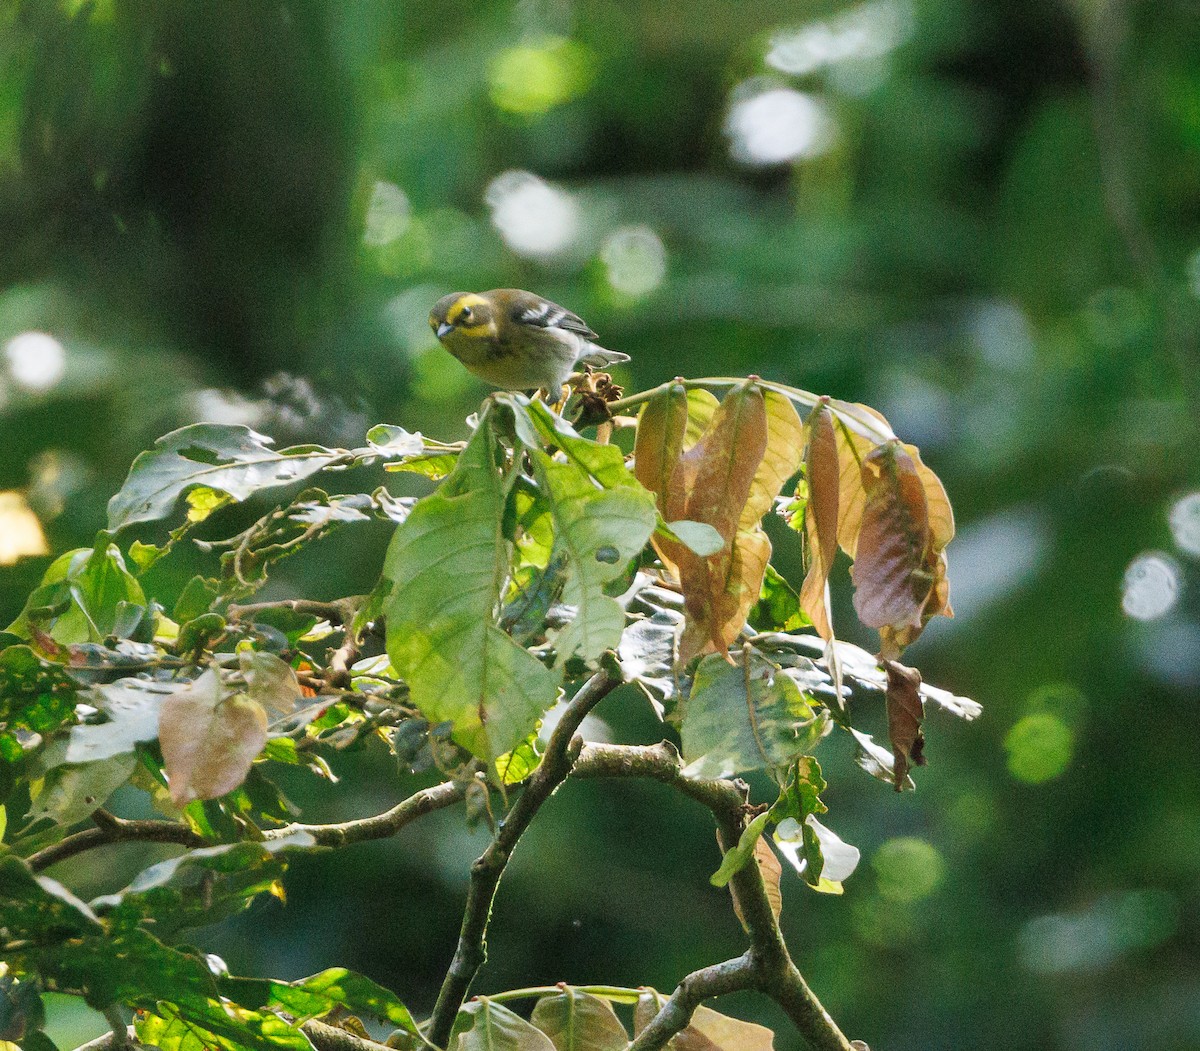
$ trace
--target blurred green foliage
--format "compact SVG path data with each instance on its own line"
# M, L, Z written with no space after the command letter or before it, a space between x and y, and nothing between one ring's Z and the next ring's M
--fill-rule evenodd
M813 984L847 1031L881 1048L1183 1049L1200 1045L1200 968L1194 917L1200 902L1200 783L1193 776L1200 666L1196 489L1200 487L1200 23L1194 2L875 0L858 3L692 0L221 4L119 0L3 0L0 32L0 490L21 492L56 551L90 543L132 457L165 430L196 420L249 423L280 442L356 443L379 420L456 439L483 392L433 340L424 319L435 298L453 289L528 286L568 305L634 361L619 379L639 389L677 374L759 374L879 407L945 480L962 527L948 554L957 621L932 626L912 656L932 680L983 701L985 719L968 727L934 719L919 792L897 797L867 778L838 778L829 794L842 833L870 858L838 899L816 899L785 880L785 923ZM672 985L688 968L740 951L740 933L709 878L718 858L706 821L652 785L577 784L555 797L514 862L499 899L482 990L561 981ZM292 911L274 904L201 939L238 969L297 977L337 962L369 974L426 1010L450 956L469 862L484 840L444 813L392 843L296 863L288 888ZM287 563L277 591L333 597L369 589L388 536L384 527ZM2 557L0 617L12 619L49 560ZM625 740L655 740L662 731L631 693L601 710ZM363 814L405 791L382 752L356 762L370 789ZM134 848L82 863L99 893L146 860ZM777 563L798 583L799 553L781 528Z

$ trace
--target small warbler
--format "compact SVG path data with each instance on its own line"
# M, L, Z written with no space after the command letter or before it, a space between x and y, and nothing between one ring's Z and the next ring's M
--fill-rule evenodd
M459 292L449 294L435 303L428 321L442 344L475 376L494 386L511 391L541 389L551 398L558 399L562 385L580 363L597 367L628 361L628 355L602 348L592 341L597 336L577 315L535 294L517 289L497 289L478 294Z

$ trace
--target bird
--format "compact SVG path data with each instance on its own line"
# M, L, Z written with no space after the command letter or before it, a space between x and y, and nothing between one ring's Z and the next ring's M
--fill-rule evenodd
M480 293L454 292L439 299L429 314L429 324L442 345L474 375L490 385L509 391L541 390L550 399L559 400L563 385L579 364L601 367L629 361L627 354L606 349L593 342L598 335L576 314L541 296L519 289L496 289Z

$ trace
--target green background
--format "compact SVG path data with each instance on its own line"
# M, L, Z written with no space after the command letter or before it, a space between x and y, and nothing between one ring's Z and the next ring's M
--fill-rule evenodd
M785 875L785 926L802 968L846 1031L877 1050L1200 1048L1200 779L1195 778L1200 674L1200 526L1197 418L1200 407L1200 11L1195 2L874 0L853 7L774 0L222 3L1 1L0 46L0 489L23 491L56 551L89 543L133 456L164 431L197 420L247 423L285 443L357 444L381 420L455 440L484 392L433 340L424 318L445 291L518 285L562 301L634 360L617 377L631 392L672 377L757 374L878 407L945 480L961 529L949 552L955 621L936 621L909 654L928 679L985 704L974 725L932 713L917 793L895 796L827 744L828 824L865 853L842 898L819 897ZM687 970L740 952L742 937L723 895L706 882L719 860L707 815L655 785L569 784L549 804L504 878L480 991L567 980L670 988ZM294 978L338 963L366 972L427 1013L450 955L470 861L486 840L453 811L425 819L393 841L295 864L286 909L275 901L197 939L236 971ZM265 596L339 597L371 588L389 529L350 530L282 566ZM382 749L333 759L341 786L287 782L312 819L367 815L411 790ZM53 872L83 894L112 890L153 855L119 846ZM649 742L662 734L643 700L624 690L599 710L616 739ZM0 619L14 615L48 561L32 557L0 568ZM778 1048L798 1045L774 1008L744 997L728 1009L781 1027ZM834 585L840 635L871 646L853 623L844 571ZM64 1045L97 1029L61 1005L51 1028ZM799 583L797 543L776 529L778 567ZM157 578L168 589L195 571L184 557ZM63 359L25 338L30 331L54 337Z

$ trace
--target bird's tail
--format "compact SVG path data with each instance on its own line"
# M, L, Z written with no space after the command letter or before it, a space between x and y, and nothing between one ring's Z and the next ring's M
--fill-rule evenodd
M583 354L577 359L580 363L595 367L602 367L630 361L629 355L619 352L609 350L592 343L588 343Z

